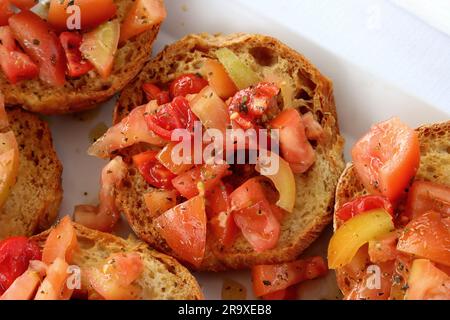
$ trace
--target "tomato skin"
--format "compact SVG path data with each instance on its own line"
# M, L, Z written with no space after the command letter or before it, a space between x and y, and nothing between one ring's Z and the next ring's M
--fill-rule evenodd
M193 74L185 74L178 77L171 83L169 91L172 97L182 96L184 97L189 94L195 94L199 93L202 89L208 85L208 82L200 76Z
M184 197L189 199L199 194L198 186L200 182L204 184L204 188L206 191L210 190L220 183L221 179L229 174L228 170L229 166L228 164L214 164L210 165L206 164L194 168L181 174L172 180L173 187Z
M386 197L380 196L367 195L365 196L359 197L352 201L345 203L335 214L337 218L340 222L344 222L357 215L357 214L381 208L386 210L390 214L394 217L394 211L393 207L391 203Z
M171 180L177 176L171 172L160 163L158 161L156 157L158 153L157 151L147 151L136 155L135 154L132 158L135 165L146 181L153 186L158 188L169 189L173 188Z
M90 0L74 0L73 5L79 6L81 13L81 30L87 30L96 27L112 18L116 14L117 8L113 0L96 0L95 2ZM67 30L67 23L69 15L66 10L71 0L51 0L48 15L48 21L50 25L59 31Z
M201 265L205 253L206 245L206 225L205 200L203 196L198 196L178 205L156 218L155 222L159 229L163 238L164 238L171 249L182 259L197 267Z
M123 44L129 39L134 37L148 30L152 29L155 25L164 21L167 15L163 0L136 0L123 21L120 33L120 43Z
M371 193L384 195L392 202L396 201L404 192L417 172L420 161L420 152L419 139L417 133L397 118L393 118L384 122L374 125L367 134L356 143L351 152L354 165L359 177L364 185Z
M406 216L413 219L430 210L439 212L445 216L450 216L450 187L426 181L415 181L409 191L407 201L405 212Z
M293 173L303 173L307 171L315 161L315 152L307 138L304 124L299 112L291 108L283 110L275 119L273 119L270 123L271 128L279 129L279 137L281 154L286 161L290 164Z
M229 109L230 117L236 124L244 129L248 129L254 127L255 123L263 114L268 113L276 106L276 97L280 91L280 89L272 83L260 82L256 86L241 90L234 95L229 103Z
M158 105L162 105L170 102L170 95L167 91L163 91L157 86L151 83L146 83L144 84L143 85L143 89L145 93L148 100L148 101L157 100Z
M0 0L0 26L7 26L8 24L8 20L14 13L11 4L9 0Z
M0 296L5 292L14 281L18 277L24 273L28 268L30 260L40 260L42 255L39 246L25 237L11 237L0 242Z
M60 34L60 40L65 52L66 57L67 61L67 72L68 76L73 77L79 77L87 73L93 69L93 65L88 61L82 58L80 47L83 39L82 35L76 32L64 32Z
M29 11L24 10L9 19L9 24L12 32L24 50L39 66L39 76L42 81L54 86L62 86L65 82L66 61L64 51L60 42L57 36L47 23L37 15Z
M306 280L310 280L327 274L328 270L325 262L322 257L316 256L287 263L272 265L262 265L254 266L251 271L252 275L253 291L256 296L263 296L282 290Z
M156 112L156 114L147 114L145 117L149 129L162 138L168 141L171 141L172 131L175 129L185 129L192 133L194 127L194 123L197 119L190 107L189 102L185 97L175 97L171 103L168 103L160 107Z
M398 241L397 248L399 251L428 259L434 262L442 264L446 266L450 266L450 225L443 219L439 213L433 211L429 211L413 219L405 228Z
M257 253L272 249L277 245L281 229L280 224L276 217L273 213L267 199L256 203L248 207L233 212L233 217L236 224L241 231L243 235Z

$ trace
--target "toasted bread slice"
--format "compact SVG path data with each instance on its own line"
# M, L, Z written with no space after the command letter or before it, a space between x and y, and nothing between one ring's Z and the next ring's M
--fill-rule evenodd
M80 111L95 107L98 104L105 101L121 90L130 81L136 76L151 56L152 45L159 31L160 25L158 24L148 31L126 42L123 46L119 48L115 56L112 74L108 79L103 79L96 73L90 73L76 79L67 80L63 87L53 87L38 79L23 81L14 85L9 83L2 72L0 72L0 91L4 94L6 104L10 106L18 105L28 110L44 114L61 114ZM117 6L117 18L122 22L134 1L128 0L113 0Z
M76 230L79 249L75 252L72 264L80 267L82 271L92 267L100 267L104 265L110 255L114 253L138 252L144 262L144 269L143 273L137 281L137 285L141 287L143 294L142 299L149 300L196 300L203 299L203 295L199 286L195 278L190 274L188 270L171 257L160 253L150 248L143 242L131 239L127 240L108 233L105 233L90 229L78 224L74 223L75 230ZM83 272L81 274L81 290L88 294L93 290ZM50 231L48 230L31 238L43 247Z
M321 231L332 219L335 186L344 166L342 153L343 149L343 140L339 134L333 92L332 82L320 73L306 58L275 39L267 36L246 34L217 35L199 34L190 35L167 47L145 66L140 74L122 93L116 107L114 118L116 122L129 113L133 108L146 102L141 84L148 82L164 85L183 73L198 73L205 58L216 58L215 52L218 48L227 47L250 66L262 79L269 75L273 79L282 79L286 94L288 107L298 108L302 113L311 112L324 129L324 137L315 146L317 162L305 173L296 176L297 198L294 211L286 215L282 222L282 232L276 248L257 254L241 235L230 250L222 248L208 236L206 255L201 270L241 269L260 264L278 263L294 259L315 240ZM174 255L160 235L148 213L143 200L143 195L152 189L135 170L130 167L128 180L117 191L117 204L124 213L133 229L139 237L164 252Z
M31 113L16 109L7 112L11 128L15 134L19 149L20 159L19 172L16 184L12 188L5 204L0 210L0 239L15 235L23 235L30 236L51 226L57 217L62 197L62 187L61 183L62 167L53 146L51 134L47 124Z
M445 185L450 187L450 121L441 123L421 126L416 130L419 136L421 156L420 162L420 166L415 179L433 182ZM360 196L369 194L359 179L356 171L352 163L348 163L339 180L336 192L335 211L342 207L345 203L351 201ZM336 270L338 286L344 292L348 292L351 288L354 280L346 278L342 272ZM334 230L338 227L334 217Z

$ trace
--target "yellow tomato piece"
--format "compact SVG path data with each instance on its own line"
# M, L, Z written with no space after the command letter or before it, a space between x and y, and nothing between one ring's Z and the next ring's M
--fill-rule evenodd
M334 234L330 241L328 249L328 262L330 270L342 267L350 263L360 247L372 240L394 230L394 226L391 215L386 211L382 209L371 210L357 215L344 223Z
M278 170L274 170L277 172L272 172L267 165L264 160L258 159L258 162L256 166L256 169L260 174L265 176L271 180L275 186L279 193L280 197L276 204L279 207L289 212L292 212L294 208L296 196L296 185L294 175L290 166L285 160L274 153L268 153L268 157L270 160L272 166L277 160L279 164Z
M217 129L224 133L230 121L226 104L210 86L207 86L201 90L190 103L191 109L195 115L199 118L203 125L207 129Z
M161 164L165 166L168 170L177 175L189 170L193 167L192 161L188 158L185 159L184 163L178 164L173 161L172 152L174 148L178 143L174 142L166 144L162 150L155 156ZM184 153L179 156L184 158Z
M241 61L237 55L234 52L227 48L221 48L215 51L217 57L220 62L224 67L236 86L240 89L244 89L256 84L261 81L259 77L245 62Z

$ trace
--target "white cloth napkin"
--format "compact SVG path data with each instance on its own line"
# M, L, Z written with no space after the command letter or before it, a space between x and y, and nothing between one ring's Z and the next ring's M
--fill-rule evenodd
M450 0L390 0L399 6L407 10L432 26L441 31L449 35L450 35Z

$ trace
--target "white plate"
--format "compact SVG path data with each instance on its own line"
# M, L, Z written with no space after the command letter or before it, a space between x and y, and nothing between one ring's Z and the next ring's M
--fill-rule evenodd
M299 32L288 30L273 22L250 11L238 1L210 1L206 0L176 1L167 0L169 17L163 26L155 46L155 52L174 41L189 33L202 32L216 33L247 32L267 34L277 38L306 56L326 75L334 81L336 102L341 131L346 139L346 156L351 145L375 122L396 116L413 126L417 126L421 124L449 120L450 110L443 111L402 92L368 73L355 67L349 62L334 55L301 36ZM48 117L53 133L55 146L64 167L63 177L64 197L61 209L61 215L72 214L74 205L85 203L96 204L100 171L105 162L101 160L87 156L86 151L91 142L91 133L100 126L111 124L113 101L109 101L96 110L75 115ZM247 287L247 298L253 298L249 271L210 273L196 274L207 299L221 299L223 278L232 278ZM338 292L334 280L334 275L331 271L327 278L308 282L300 286L299 297L305 299L336 299ZM328 230L308 251L305 255L318 254L325 254L327 241L331 232ZM119 233L127 233L126 221L122 223Z

